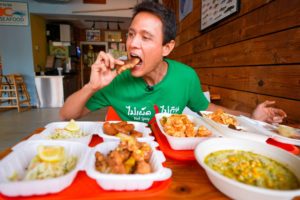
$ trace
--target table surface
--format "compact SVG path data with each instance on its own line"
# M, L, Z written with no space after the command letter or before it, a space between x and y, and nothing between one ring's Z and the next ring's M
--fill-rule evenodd
M230 199L216 189L209 180L205 172L196 161L178 161L171 159L167 157L167 161L165 162L165 166L172 169L172 176L168 186L162 190L149 195L149 193L145 196L141 196L137 195L137 198L147 199L151 199L155 198L156 200L165 199L170 199L174 200L179 199L215 199L219 200L224 199ZM11 152L11 149L7 149L4 151L0 152L0 160ZM44 128L37 128L34 132L24 139L24 140L31 136L31 135L40 133ZM117 199L129 199L128 197L120 195L121 196L117 196ZM116 194L110 198L105 197L105 199L116 199ZM103 199L100 195L98 199ZM296 199L300 200L300 197L296 198ZM18 199L23 199L19 197ZM8 198L6 199L12 199ZM17 198L12 198L13 199Z

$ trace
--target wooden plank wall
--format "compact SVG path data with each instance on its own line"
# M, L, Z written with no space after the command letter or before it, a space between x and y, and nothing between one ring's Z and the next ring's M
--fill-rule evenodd
M216 93L221 95L221 100L215 103L234 109L238 109L242 111L250 112L261 102L265 100L275 100L277 107L284 109L287 113L289 122L300 122L300 0L240 0L240 9L238 13L228 18L216 25L204 31L200 32L200 25L201 1L193 0L193 11L188 16L178 23L178 31L176 41L176 46L170 58L180 61L191 66L195 69L199 76L204 89L208 89L212 93ZM175 9L178 10L178 1L176 1Z

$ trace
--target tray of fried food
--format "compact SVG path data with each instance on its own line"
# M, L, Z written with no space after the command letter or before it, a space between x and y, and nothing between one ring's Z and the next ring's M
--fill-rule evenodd
M165 157L161 151L156 150L157 143L151 142L139 142L136 138L123 134L120 141L105 142L95 146L89 155L86 171L89 177L95 179L101 188L108 190L143 190L148 189L152 185L154 181L161 181L170 178L172 173L170 169L163 167L162 163L165 161Z
M198 143L212 137L218 137L219 133L214 129L210 125L200 118L189 115L183 114L177 114L159 113L155 115L156 121L160 130L166 137L172 149L177 150L191 150L195 148Z
M76 142L66 141L30 140L14 149L13 151L0 161L0 192L5 195L13 197L18 196L22 196L41 195L60 192L71 184L76 176L77 172L83 168L84 160L88 154L88 149L86 145Z
M149 134L151 134L151 130L147 125L146 123L129 121L108 121L100 123L99 131L98 132L99 136L103 138L104 141L119 141L120 139L120 135L125 134L134 137L138 139L138 141L144 142L145 141L153 141L154 137Z

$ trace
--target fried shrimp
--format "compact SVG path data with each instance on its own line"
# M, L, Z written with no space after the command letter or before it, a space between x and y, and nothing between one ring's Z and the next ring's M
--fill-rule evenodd
M117 74L119 74L128 69L131 69L132 68L140 62L140 59L136 57L133 58L129 60L124 61L125 64L123 65L117 65L117 70L116 68Z

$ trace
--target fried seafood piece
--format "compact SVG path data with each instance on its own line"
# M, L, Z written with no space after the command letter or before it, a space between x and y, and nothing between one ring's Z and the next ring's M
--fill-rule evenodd
M117 130L118 133L124 133L129 135L132 130L134 130L134 126L133 124L129 124L125 121L120 121L122 122L115 123L111 123L111 126L116 130Z
M101 153L97 151L96 150L95 156L96 160L95 161L95 166L96 170L100 171L101 172L106 173L108 169L108 163L106 157Z
M106 122L103 125L103 132L106 134L114 136L121 133L123 134L130 135L134 137L141 137L144 135L140 132L133 129L135 128L134 124L130 124L126 121L123 121L114 123Z
M150 164L143 160L144 161L138 161L136 167L136 169L134 173L137 174L147 174L151 172L151 168Z
M146 143L144 143L139 149L132 152L132 156L135 160L140 161L144 161L142 160L149 161L152 153L152 149L151 149L150 145L149 145Z
M134 66L138 64L140 61L140 59L136 57L133 57L135 58L131 58L130 60L123 61L126 63L123 65L117 65L116 69L117 73L117 74L121 74L124 71L128 69L134 68Z
M144 135L140 132L135 130L132 130L130 133L131 136L136 138L141 137Z
M117 134L118 132L112 125L111 123L107 122L106 121L103 125L103 132L108 135L112 135L113 136Z
M208 129L204 126L203 125L199 127L197 132L197 136L202 137L207 137L212 135L212 132L208 130Z
M108 153L107 158L99 152L95 152L96 161L95 165L97 170L103 173L126 174L140 173L142 174L151 172L151 167L149 163L150 158L152 153L152 149L149 144L145 143L138 142L135 138L126 135L120 139L121 141L118 147Z
M169 117L163 117L160 122L161 122L162 125L165 132L172 136L179 137L194 137L196 133L195 132L194 128L194 124L190 121L186 115L178 114L174 114Z
M229 115L226 113L221 109L218 109L212 113L207 115L209 118L219 123L226 125L232 124L232 125L236 126L238 125L237 121L234 117Z

